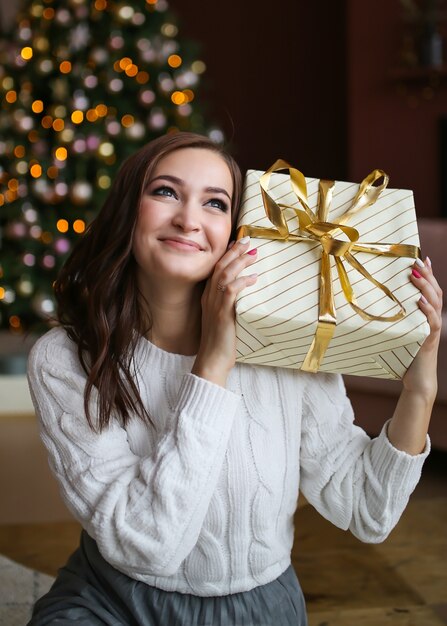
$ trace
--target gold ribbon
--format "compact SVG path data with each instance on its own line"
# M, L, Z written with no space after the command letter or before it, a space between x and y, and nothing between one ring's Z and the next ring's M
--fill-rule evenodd
M320 279L319 316L315 336L301 367L304 371L317 372L334 333L336 324L336 314L330 256L334 257L339 279L345 298L356 313L366 320L390 322L402 319L406 313L404 307L394 294L384 285L375 279L353 255L354 251L386 256L420 258L420 250L417 246L404 244L372 243L358 243L359 231L345 224L356 214L374 204L388 183L389 177L383 170L374 170L363 180L350 207L343 215L331 222L326 222L331 206L334 181L319 180L319 200L316 214L308 207L306 181L304 175L284 161L279 159L261 176L260 181L262 197L267 217L275 228L270 228L247 225L240 226L237 233L238 239L247 235L257 238L276 240L303 242L319 242L322 249ZM348 263L399 306L399 311L392 316L378 316L370 314L359 306L345 268L344 261ZM293 192L303 208L275 202L267 191L272 172L288 170ZM290 234L283 210L287 208L294 210L298 219L300 234ZM380 185L375 185L380 179L384 179ZM341 240L342 233L347 239Z

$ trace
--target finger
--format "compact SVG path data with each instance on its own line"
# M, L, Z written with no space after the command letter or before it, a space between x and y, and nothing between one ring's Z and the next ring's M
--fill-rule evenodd
M221 258L216 265L216 269L219 271L223 270L227 265L237 258L243 254L248 250L250 241L250 237L247 236L239 240L233 244Z
M420 259L416 259L414 267L422 276L432 284L439 298L442 300L442 290L439 284L434 275L431 261L428 255L423 263Z
M440 311L442 307L442 291L430 269L425 267L423 268L416 263L411 272L411 280L420 290L425 297L434 307Z
M238 295L243 289L247 287L255 284L259 274L253 273L255 274L245 275L237 278L231 282L227 285L222 293L223 296L222 301L222 305L225 309L229 310L234 306L236 299Z
M421 294L434 309L440 313L441 309L441 305L440 300L435 290L431 284L425 279L421 275L417 276L412 272L411 276L411 280L416 287L420 290Z
M441 328L441 316L425 297L422 295L418 303L421 310L425 313L432 332L438 332Z
M222 286L226 286L236 279L240 274L241 272L252 264L257 260L257 249L252 249L237 257L224 267L225 268L216 267L215 275L216 285L219 290Z
M427 280L416 270L412 270L411 275L411 280L414 285L420 290L421 294L424 299L433 309L438 315L441 315L442 300L440 300L438 295L435 289L431 283Z

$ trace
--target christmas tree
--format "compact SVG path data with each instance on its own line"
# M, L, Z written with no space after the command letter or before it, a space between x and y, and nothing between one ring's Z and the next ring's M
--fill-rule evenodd
M0 302L1 327L17 332L43 329L55 311L52 284L71 247L100 208L116 171L126 157L152 138L164 133L188 130L205 133L217 141L222 141L220 129L207 129L196 103L197 90L205 65L197 57L197 49L189 42L181 43L177 38L178 28L165 0L129 0L122 2L107 0L33 0L26 2L14 32L2 44L0 63L0 192L1 219Z

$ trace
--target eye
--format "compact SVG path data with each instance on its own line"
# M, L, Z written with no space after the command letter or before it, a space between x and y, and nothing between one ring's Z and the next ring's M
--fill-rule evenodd
M163 185L163 186L158 187L152 191L152 194L155 195L178 198L175 192L171 187Z
M217 198L211 198L207 203L207 204L211 204L214 208L218 208L220 210L224 212L228 212L228 207L227 203Z

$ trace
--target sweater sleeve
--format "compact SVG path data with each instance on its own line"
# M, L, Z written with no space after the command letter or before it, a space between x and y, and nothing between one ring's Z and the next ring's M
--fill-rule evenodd
M115 419L100 435L91 430L86 419L83 406L86 377L77 358L77 350L64 334L64 341L54 341L53 330L37 342L30 354L28 365L28 380L41 431L41 436L49 454L50 465L60 485L62 495L69 509L87 531L97 542L100 551L107 561L130 576L134 574L168 576L173 575L196 544L223 462L233 421L240 397L210 382L190 374L184 376L173 409L175 426L171 431L160 434L153 456L142 457L135 455L130 448L125 431ZM149 426L144 432L151 437L153 432Z
M430 450L430 442L427 435L426 448L421 454L413 456L392 446L387 436L387 422L377 438L372 439L359 427L355 425L353 412L340 374L320 374L310 376L304 396L301 449L301 488L308 501L327 519L343 530L349 529L362 542L379 543L386 538L397 523L407 504L410 496L419 480L423 464Z

